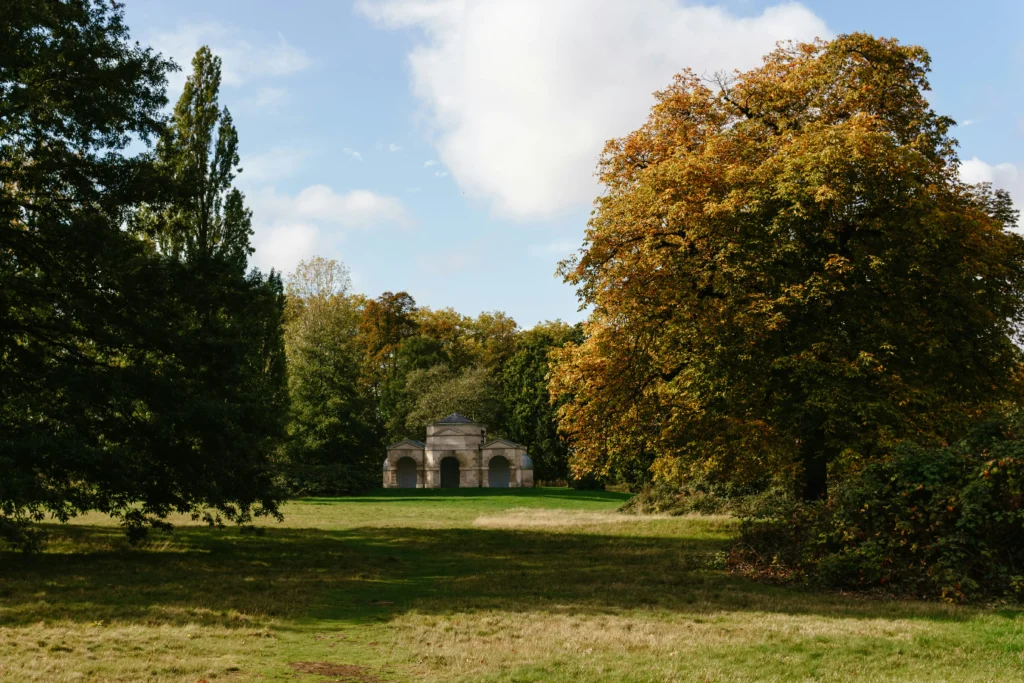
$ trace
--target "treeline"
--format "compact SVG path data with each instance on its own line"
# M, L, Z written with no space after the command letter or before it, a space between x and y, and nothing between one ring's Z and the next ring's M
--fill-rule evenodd
M336 261L316 257L299 265L286 283L286 341L292 414L281 470L289 490L302 494L357 493L380 484L385 445L407 438L424 440L426 424L456 411L488 425L490 435L505 437L526 446L534 460L537 480L564 480L568 475L566 443L557 435L555 413L547 388L550 351L583 339L580 327L555 321L522 331L514 320L502 312L483 313L473 319L449 309L420 308L406 292L386 292L373 300L352 292L347 268Z

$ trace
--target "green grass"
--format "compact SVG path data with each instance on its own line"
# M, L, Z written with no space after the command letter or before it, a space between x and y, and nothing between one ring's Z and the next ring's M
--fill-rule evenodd
M727 545L735 525L728 517L636 518L614 513L626 495L539 488L520 491L388 491L360 498L310 499L287 504L284 524L268 523L260 536L183 524L171 534L156 533L144 547L130 548L112 522L95 514L53 529L53 540L42 555L0 554L0 681L363 681L848 681L1024 681L1024 616L1020 611L905 601L884 601L762 585L720 570L716 557Z

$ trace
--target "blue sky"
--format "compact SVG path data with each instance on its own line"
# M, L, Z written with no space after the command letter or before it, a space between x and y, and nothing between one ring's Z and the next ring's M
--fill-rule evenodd
M225 60L221 101L231 109L239 131L244 172L238 180L254 210L256 265L290 271L300 259L318 255L339 259L351 268L356 289L370 296L405 289L422 305L453 308L466 314L503 309L526 328L543 319L581 320L573 290L554 275L558 260L579 248L593 197L600 192L592 173L603 142L642 125L653 92L686 65L701 72L750 67L778 40L864 31L926 46L933 58L931 101L938 111L957 119L963 177L971 181L989 180L1014 192L1019 206L1024 197L1024 2L1012 0L973 3L897 0L776 2L739 0L702 4L672 0L355 0L217 0L127 0L126 15L134 37L175 58L185 69L196 48L206 43ZM184 73L172 81L172 98L178 96Z

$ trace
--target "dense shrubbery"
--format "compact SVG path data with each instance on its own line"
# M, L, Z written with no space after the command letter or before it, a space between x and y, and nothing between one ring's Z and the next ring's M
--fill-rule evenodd
M737 513L756 504L760 497L770 496L774 494L769 482L754 483L743 485L726 482L719 482L704 478L693 478L680 486L661 483L649 484L622 506L621 511L637 514L662 514L681 515L693 513L700 514L720 514Z
M782 575L791 574L829 588L878 589L963 601L984 596L1024 598L1024 417L991 420L954 447L926 448L911 444L901 445L887 458L868 463L860 470L839 477L826 501L807 503L788 498L764 499L745 512L740 541L732 556L733 565Z

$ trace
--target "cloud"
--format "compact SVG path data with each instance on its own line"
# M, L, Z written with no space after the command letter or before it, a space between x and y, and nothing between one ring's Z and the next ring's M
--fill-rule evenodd
M435 160L428 160L424 162L424 167L430 167L436 165L438 162Z
M699 72L752 67L782 39L809 39L830 34L824 22L800 4L790 3L770 7L755 17L740 17L720 8L684 5L674 0L534 0L471 2L463 0L358 0L356 9L382 28L418 28L421 38L408 56L413 91L429 112L441 161L466 193L488 199L499 213L522 219L543 218L590 202L599 190L592 172L606 139L623 135L641 126L653 101L651 93L668 85L673 75L688 65Z
M967 183L972 184L984 182L990 182L995 188L1007 190L1010 194L1016 208L1024 212L1024 171L1021 165L1010 163L1003 163L991 165L981 160L976 156L968 160L962 162L959 171L960 179Z
M964 127L968 127L976 124L978 120L971 119L967 119L959 123L959 126Z
M243 155L240 164L244 172L238 176L238 184L244 187L250 187L255 184L276 180L294 175L314 153L309 148L281 145L262 153L248 154Z
M393 153L401 150L401 147L395 143L390 143L388 146L388 151Z
M446 177L450 174L446 171L436 171L434 175L440 178Z
M354 190L341 194L325 185L312 185L293 195L277 192L274 188L268 187L248 193L247 200L253 211L255 253L253 263L266 271L272 266L287 273L302 259L331 249L332 244L344 238L347 230L392 226L405 227L413 224L412 218L399 198L381 195L367 190Z
M273 226L265 230L257 231L254 241L255 252L252 259L254 265L266 272L273 268L284 273L292 272L300 261L316 254L320 251L320 234L315 226L300 223Z
M346 155L352 158L357 161L362 161L363 159L361 153L357 151L353 150L349 148L344 148L343 151Z
M181 23L175 30L158 33L148 41L160 52L173 58L183 69L169 76L171 92L180 92L187 77L191 72L191 61L199 47L208 45L214 54L222 58L222 81L225 86L239 86L251 81L290 75L312 67L313 61L303 50L288 43L283 34L278 34L274 40L241 31L236 27L216 22L197 23Z

